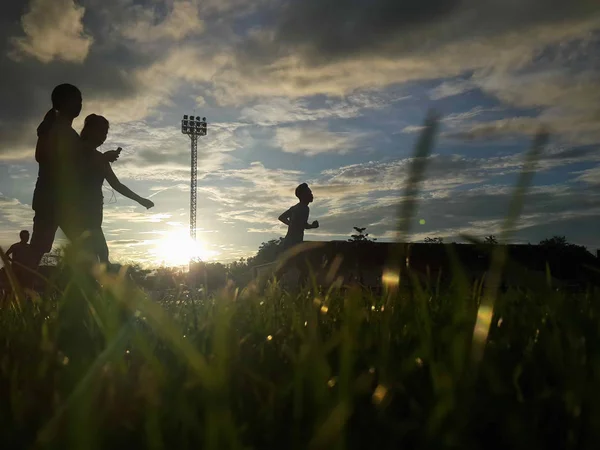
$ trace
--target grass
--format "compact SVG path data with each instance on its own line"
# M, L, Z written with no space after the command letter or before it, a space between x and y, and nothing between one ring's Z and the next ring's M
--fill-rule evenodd
M434 280L419 284L414 273L398 264L401 248L390 263L385 292L377 296L359 287L307 288L295 293L286 292L274 281L259 291L253 284L241 290L231 286L213 294L186 290L153 302L123 274L90 273L73 264L67 285L30 298L19 289L0 307L0 437L2 448L87 449L121 448L176 449L213 449L516 448L596 449L600 441L600 293L566 294L547 286L534 291L511 289L501 294L493 283L470 285L458 262L454 264L452 285L442 288ZM414 203L423 174L424 159L418 157L405 201ZM419 144L422 158L430 154L436 127L433 117ZM499 279L504 256L498 255L492 264L491 281ZM515 197L515 216L528 181L525 174ZM415 205L407 202L400 210L411 217ZM407 219L398 228L408 234ZM414 278L410 291L403 281ZM509 216L505 235L515 220Z
M600 393L600 337L598 292L569 296L548 288L546 292L509 291L498 297L484 354L475 371L470 354L481 297L478 290L463 291L458 283L442 292L424 288L410 292L390 291L378 298L359 288L322 294L306 290L292 296L271 283L264 292L226 290L212 297L195 297L187 293L155 304L119 277L101 277L104 287L93 293L82 274L63 295L3 308L0 314L0 401L2 440L10 448L261 448L397 448L398 444L422 448L594 448L600 442L597 429Z

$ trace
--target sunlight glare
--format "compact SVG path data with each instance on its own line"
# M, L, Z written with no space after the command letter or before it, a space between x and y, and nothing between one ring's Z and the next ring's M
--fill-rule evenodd
M203 242L199 240L194 241L184 229L180 229L167 232L155 243L155 247L152 251L155 261L159 264L163 264L167 266L185 266L189 264L190 260L197 259L204 261L211 260L218 252L207 250Z

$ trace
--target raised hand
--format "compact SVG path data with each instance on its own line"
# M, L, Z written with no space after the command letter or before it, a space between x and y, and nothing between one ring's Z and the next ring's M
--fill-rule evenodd
M139 203L147 209L154 207L154 203L151 200L147 199L141 199Z
M113 163L114 162L118 159L122 150L121 146L116 150L112 150L108 151L103 154L106 159L109 163Z

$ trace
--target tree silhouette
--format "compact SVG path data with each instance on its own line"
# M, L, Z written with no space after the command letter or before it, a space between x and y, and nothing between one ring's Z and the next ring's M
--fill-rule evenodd
M257 265L270 263L276 260L278 256L282 253L282 247L284 242L284 238L280 237L281 238L270 240L261 244L257 253L253 258L249 258L249 263L253 265Z
M430 244L443 244L443 238L441 237L426 237L424 240L425 243Z
M356 234L351 235L351 238L347 240L350 242L356 243L373 242L377 239L369 238L369 233L365 233L366 229L365 227L353 227L353 228L356 232Z
M551 238L543 239L545 240L540 241L539 245L549 247L566 247L570 245L567 240L565 236L560 236L556 235Z
M494 245L499 244L495 235L488 235L490 236L486 236L484 240L485 244L492 245Z

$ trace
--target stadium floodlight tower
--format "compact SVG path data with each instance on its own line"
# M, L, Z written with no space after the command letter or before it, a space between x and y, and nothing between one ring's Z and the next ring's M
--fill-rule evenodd
M191 145L191 170L190 193L190 236L195 242L196 238L196 219L197 197L197 146L198 138L207 134L207 125L206 118L192 115L184 115L181 124L181 129L182 133L190 137Z

